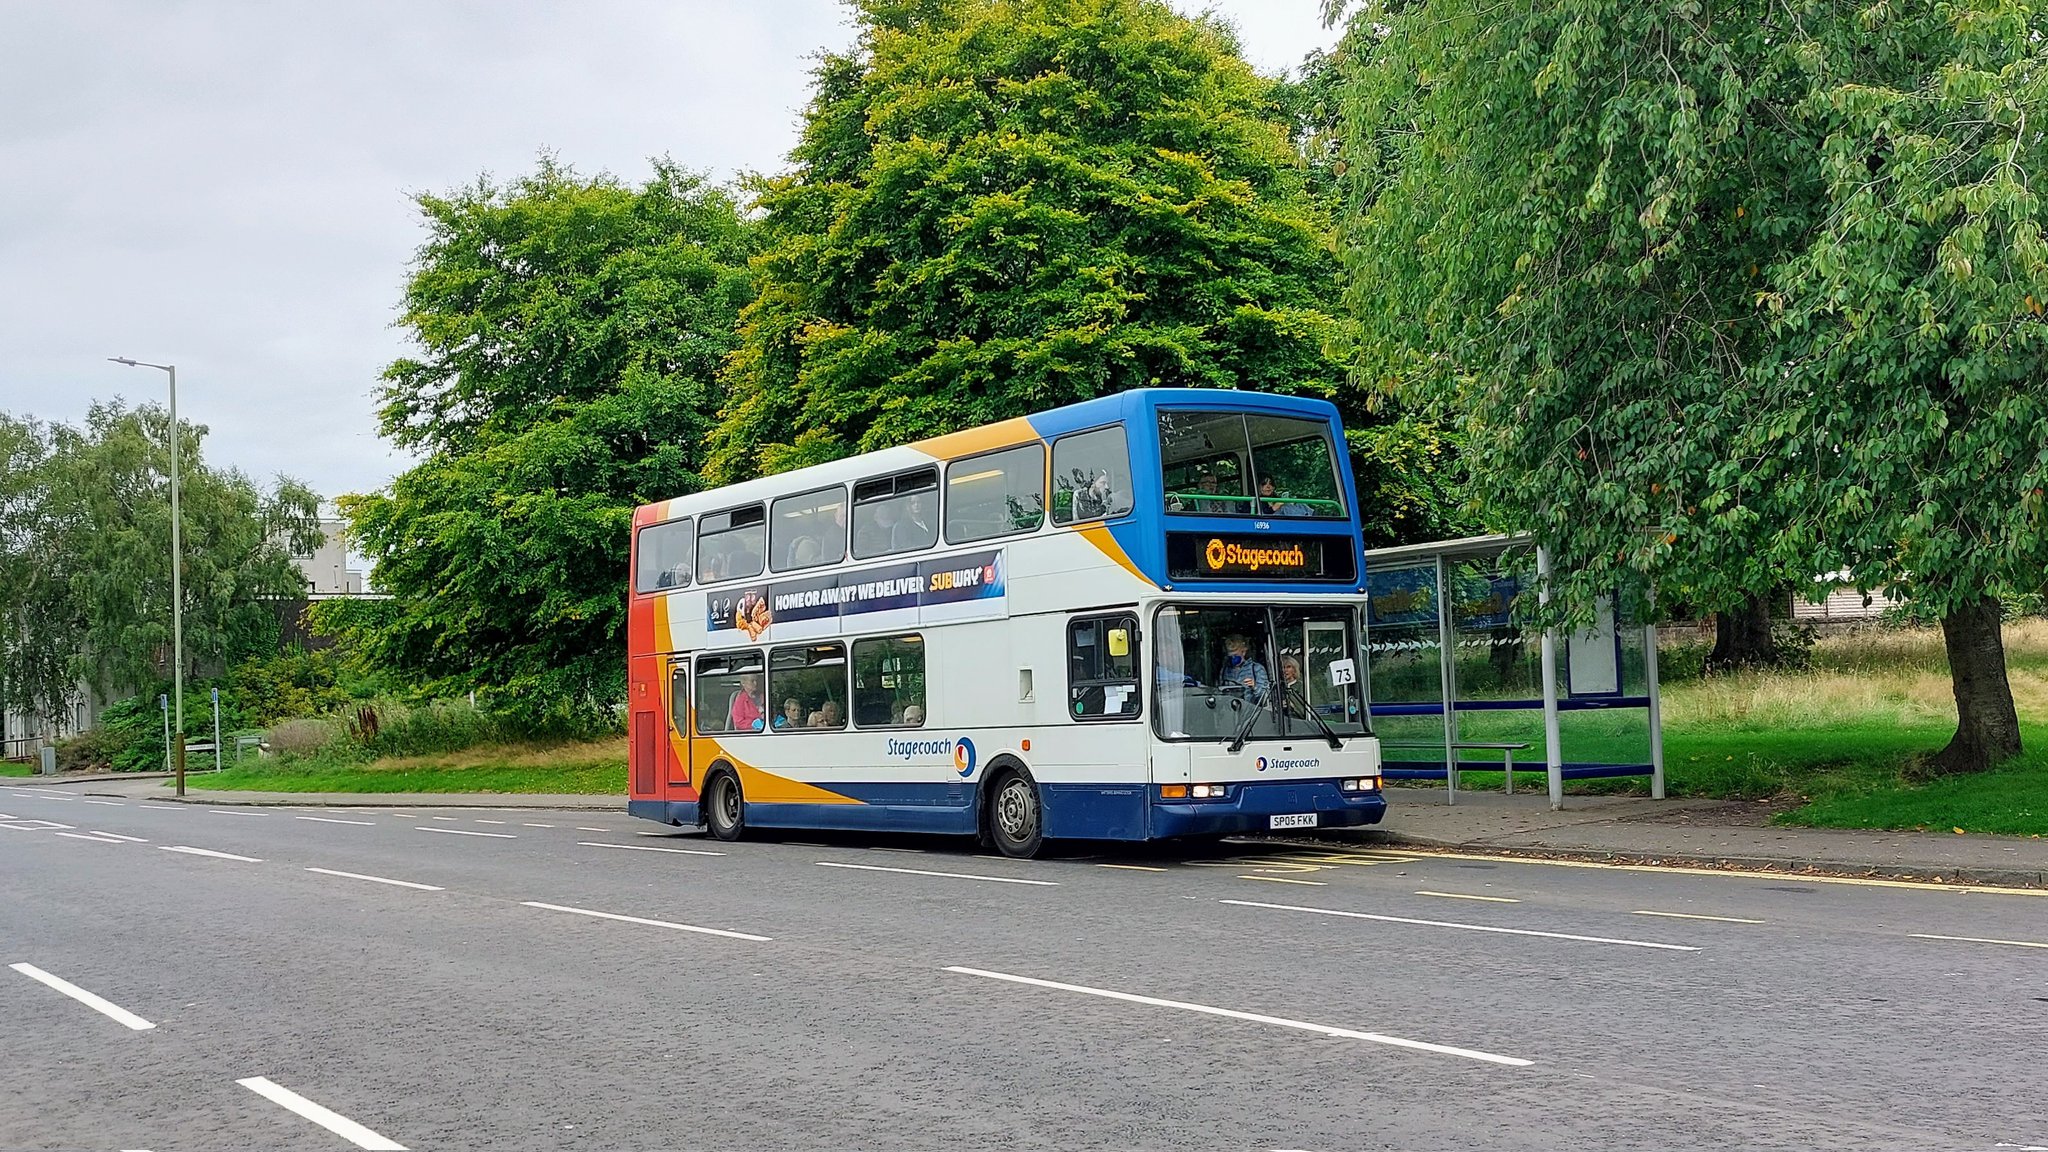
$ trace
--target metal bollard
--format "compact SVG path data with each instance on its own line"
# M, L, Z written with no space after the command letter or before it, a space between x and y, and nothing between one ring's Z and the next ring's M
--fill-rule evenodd
M54 745L45 745L40 750L40 759L39 770L41 775L53 775L57 774L56 751Z

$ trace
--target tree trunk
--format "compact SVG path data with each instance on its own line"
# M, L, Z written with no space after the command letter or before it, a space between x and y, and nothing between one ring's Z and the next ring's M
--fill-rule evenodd
M1943 618L1942 625L1958 714L1958 729L1946 747L1920 764L1915 774L1926 777L1984 771L2021 752L2021 737L2002 644L2001 605L1994 597L1984 597L1958 607Z
M1771 616L1772 594L1751 595L1736 611L1715 613L1716 641L1704 664L1707 671L1716 672L1741 668L1775 666L1779 661L1779 654L1773 638Z

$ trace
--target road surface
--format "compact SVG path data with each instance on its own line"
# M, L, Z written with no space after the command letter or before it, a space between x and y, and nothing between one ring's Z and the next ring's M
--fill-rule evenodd
M1074 1149L1771 1148L2004 1149L2048 1147L2048 896L1893 884L1731 876L1250 843L1144 850L1089 847L1031 863L989 857L962 842L787 835L726 845L604 812L223 808L94 797L84 788L0 788L0 1146L9 1149Z

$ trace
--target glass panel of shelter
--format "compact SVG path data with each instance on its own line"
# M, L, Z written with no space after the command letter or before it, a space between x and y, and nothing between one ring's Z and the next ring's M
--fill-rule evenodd
M1432 559L1367 568L1367 653L1372 705L1382 711L1372 719L1389 767L1443 768L1445 762L1444 675L1436 562Z

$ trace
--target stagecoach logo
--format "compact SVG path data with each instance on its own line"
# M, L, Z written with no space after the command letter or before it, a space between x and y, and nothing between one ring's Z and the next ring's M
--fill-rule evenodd
M1255 767L1258 772L1266 772L1269 768L1275 771L1284 771L1319 767L1320 762L1319 758L1299 759L1272 759L1262 756L1256 758Z
M963 778L971 777L978 763L978 756L973 742L969 738L962 737L954 739L924 740L906 740L888 739L887 744L887 755L906 760L927 756L951 755L956 772Z
M1300 571L1307 566L1307 557L1300 543L1289 547L1261 547L1229 542L1213 537L1208 542L1204 551L1204 558L1208 569L1213 572L1231 571L1253 573L1268 569L1279 569L1285 571Z

